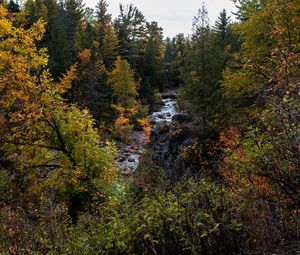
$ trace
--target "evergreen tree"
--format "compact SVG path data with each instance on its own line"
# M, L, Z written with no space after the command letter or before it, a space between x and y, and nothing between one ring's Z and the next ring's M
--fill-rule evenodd
M120 14L113 24L117 32L120 45L119 51L122 57L126 59L134 69L137 67L137 63L139 63L140 54L141 48L141 39L145 37L145 25L146 21L144 15L135 7L131 4L125 7L120 4Z
M111 25L109 25L105 27L104 32L103 44L102 51L102 58L105 65L106 66L109 68L111 68L118 54L119 44L118 38L113 26Z
M200 66L199 73L200 79L203 83L206 70L206 60L207 52L206 48L208 40L210 29L209 24L208 13L204 3L202 3L202 7L198 10L198 14L197 15L194 19L193 26L194 32L194 36L193 38L196 43L198 51L201 53L199 55L200 59Z
M233 0L238 11L235 13L234 13L237 18L238 19L242 21L246 21L249 17L253 16L253 13L256 13L264 7L266 3L266 0Z
M111 121L114 117L111 107L112 97L112 90L108 83L108 72L104 65L102 61L95 58L92 54L91 49L85 49L78 54L77 63L77 74L76 78L73 83L70 92L70 96L73 102L75 102L84 107L87 107L91 112L94 118L99 122L103 121L107 123Z
M153 104L154 94L155 89L162 89L163 85L163 72L162 74L163 66L164 48L163 44L162 35L162 30L155 21L151 23L147 23L146 27L147 39L146 47L144 55L143 68L143 81L140 88L140 94L141 98L146 99L147 104Z
M10 0L8 4L7 8L10 13L16 13L20 12L20 7L17 1L15 2L12 0ZM1 3L1 0L0 3L1 6L3 4L5 7L5 1L3 1L3 3Z
M105 0L100 0L96 7L96 24L97 36L98 50L98 54L104 63L106 67L111 68L118 54L118 46L119 44L117 35L112 25L111 16L107 11L108 5Z
M108 6L107 2L105 0L101 0L97 3L96 8L96 16L95 14L97 29L97 40L99 44L99 47L100 57L103 57L103 44L105 33L106 28L111 24L111 16L112 15L108 14L108 9L107 11Z
M187 59L187 50L189 42L185 37L184 34L180 33L174 38L175 52L176 57L175 59L174 68L175 72L174 79L174 85L177 86L183 85L186 74L188 70L187 69L186 61Z
M224 49L216 44L216 36L209 26L209 21L207 15L207 11L203 3L202 8L198 10L198 15L194 21L194 34L191 41L191 46L188 52L189 65L187 77L185 79L185 85L182 94L186 106L202 123L205 127L216 128L217 126L216 121L219 110L220 93L220 82L224 66Z
M27 0L24 5L25 12L26 26L29 27L33 25L37 20L41 18L46 22L48 22L47 17L47 13L48 11L46 5L40 0Z
M94 10L92 8L88 7L86 7L84 11L84 15L83 20L84 18L84 23L87 24L87 23L92 24L94 20Z
M91 51L92 57L92 58L96 58L97 52L97 46L95 42L96 40L96 33L94 25L93 27L93 22L89 21L86 20L84 25L82 33L82 37L81 48L84 49L88 49Z
M76 59L77 53L81 50L79 46L81 41L81 32L84 15L84 5L81 0L65 0L64 4L63 5L65 13L65 28L69 45L71 49L72 54L72 58L73 62Z
M169 37L165 40L165 54L163 63L164 65L164 71L165 81L167 85L173 87L175 84L175 79L174 77L176 76L175 72L176 67L175 66L176 55L175 48L175 42L174 38L172 41Z
M213 27L216 33L219 46L223 48L224 50L225 46L228 42L230 30L230 17L228 17L225 9L223 9Z
M99 1L96 6L96 21L102 25L102 27L105 27L106 25L111 23L111 14L108 14L108 6L109 6L105 0L99 0ZM104 34L101 34L101 32L105 32L103 30L99 29L100 37L103 37Z
M47 15L48 24L47 24L45 36L45 41L48 48L49 56L49 66L55 80L61 73L65 72L65 70L69 68L71 64L71 51L63 25L59 15L59 8L56 0L45 0L45 4L48 10Z

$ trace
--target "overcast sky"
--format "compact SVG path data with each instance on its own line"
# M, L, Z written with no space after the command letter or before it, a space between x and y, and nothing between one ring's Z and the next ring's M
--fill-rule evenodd
M172 37L179 33L191 34L192 22L194 17L197 13L197 11L201 6L202 0L106 0L109 5L109 10L114 19L119 13L119 3L125 4L129 4L131 3L139 9L145 16L148 21L157 21L164 31L164 35ZM232 17L231 12L235 10L233 2L230 0L206 0L205 4L208 10L208 15L210 19L210 23L213 25L218 15L224 7ZM98 0L83 0L88 7L94 8Z

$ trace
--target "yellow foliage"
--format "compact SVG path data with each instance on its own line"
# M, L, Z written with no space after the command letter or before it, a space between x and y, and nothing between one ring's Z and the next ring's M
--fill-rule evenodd
M87 110L81 110L74 106L66 104L61 95L66 92L75 76L76 72L75 64L66 74L61 77L59 82L54 83L48 70L45 70L48 62L48 57L45 49L38 49L36 43L41 40L45 30L43 21L38 21L31 28L27 29L14 26L14 17L6 17L7 11L0 5L0 128L0 148L3 156L13 163L13 172L22 173L23 182L29 187L24 192L28 191L29 196L38 196L49 187L61 193L91 192L103 190L109 185L103 180L110 180L116 176L113 164L114 152L114 146L110 144L101 145L98 130L94 128L94 121ZM82 61L86 61L91 53L86 49L80 56Z
M144 117L146 118L139 119L137 120L139 125L141 126L146 133L147 140L149 141L150 139L150 131L152 126L148 117Z
M113 105L114 108L118 111L119 115L117 119L115 120L114 125L112 128L112 134L118 139L120 139L127 142L130 140L130 134L133 128L133 125L130 124L130 119L132 116L132 112L134 112L136 111L131 108L127 108L129 109L124 108L120 105Z
M115 68L111 71L109 79L109 83L111 86L113 90L117 103L123 107L128 108L133 108L136 103L137 89L137 85L134 79L134 74L130 67L129 63L125 60L121 60L119 56L115 62Z

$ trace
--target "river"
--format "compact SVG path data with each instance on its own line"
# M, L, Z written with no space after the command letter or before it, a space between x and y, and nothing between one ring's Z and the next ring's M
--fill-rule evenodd
M128 145L121 149L117 151L117 157L116 161L117 165L121 170L124 174L129 174L137 169L139 163L140 157L147 143L146 136L145 132L141 131L133 131L132 135L133 137L132 145ZM173 117L177 112L177 104L176 99L168 97L162 99L161 105L161 109L159 111L151 113L149 117L152 125L152 129L156 128L156 125L165 122L171 122Z

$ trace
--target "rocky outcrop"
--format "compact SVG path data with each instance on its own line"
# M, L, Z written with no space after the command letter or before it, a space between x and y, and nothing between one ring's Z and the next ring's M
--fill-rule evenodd
M160 100L156 101L152 107L152 110L153 112L158 111L164 106L165 106L165 104L163 100Z
M179 113L175 114L172 118L172 121L175 122L175 121L182 124L187 123L188 123L192 122L192 118L191 115L184 113Z
M178 116L176 119L180 121L168 122L164 122L157 124L151 132L151 139L150 144L153 150L158 154L160 161L161 165L166 172L170 180L174 181L178 181L182 176L187 175L190 171L188 162L186 162L182 156L184 151L185 147L193 143L192 133L193 133L191 121L191 118L186 115L177 114ZM190 120L187 122L183 122L183 119Z
M147 142L147 134L143 131L133 131L130 135L129 140L131 141L131 145L124 145L126 144L119 145L119 149L117 152L117 156L115 159L116 164L122 172L124 174L130 174L136 170L138 166L142 148L146 146Z
M161 97L164 99L168 99L167 98L171 99L175 99L177 96L177 91L173 90L167 90L169 91L165 91L161 93Z
M150 115L150 120L153 127L150 134L150 144L147 145L157 154L160 164L165 171L170 180L177 181L183 176L189 174L189 162L185 161L183 156L185 147L193 143L192 117L185 113L177 113L177 102L172 98L176 97L176 91L168 91L162 94L163 98L158 104L158 111L154 112ZM131 146L128 146L118 151L118 157L116 158L117 164L123 173L131 173L135 171L139 163L140 151L138 150L144 147L146 143L144 141L141 145L138 134L142 133L136 131L135 140Z

